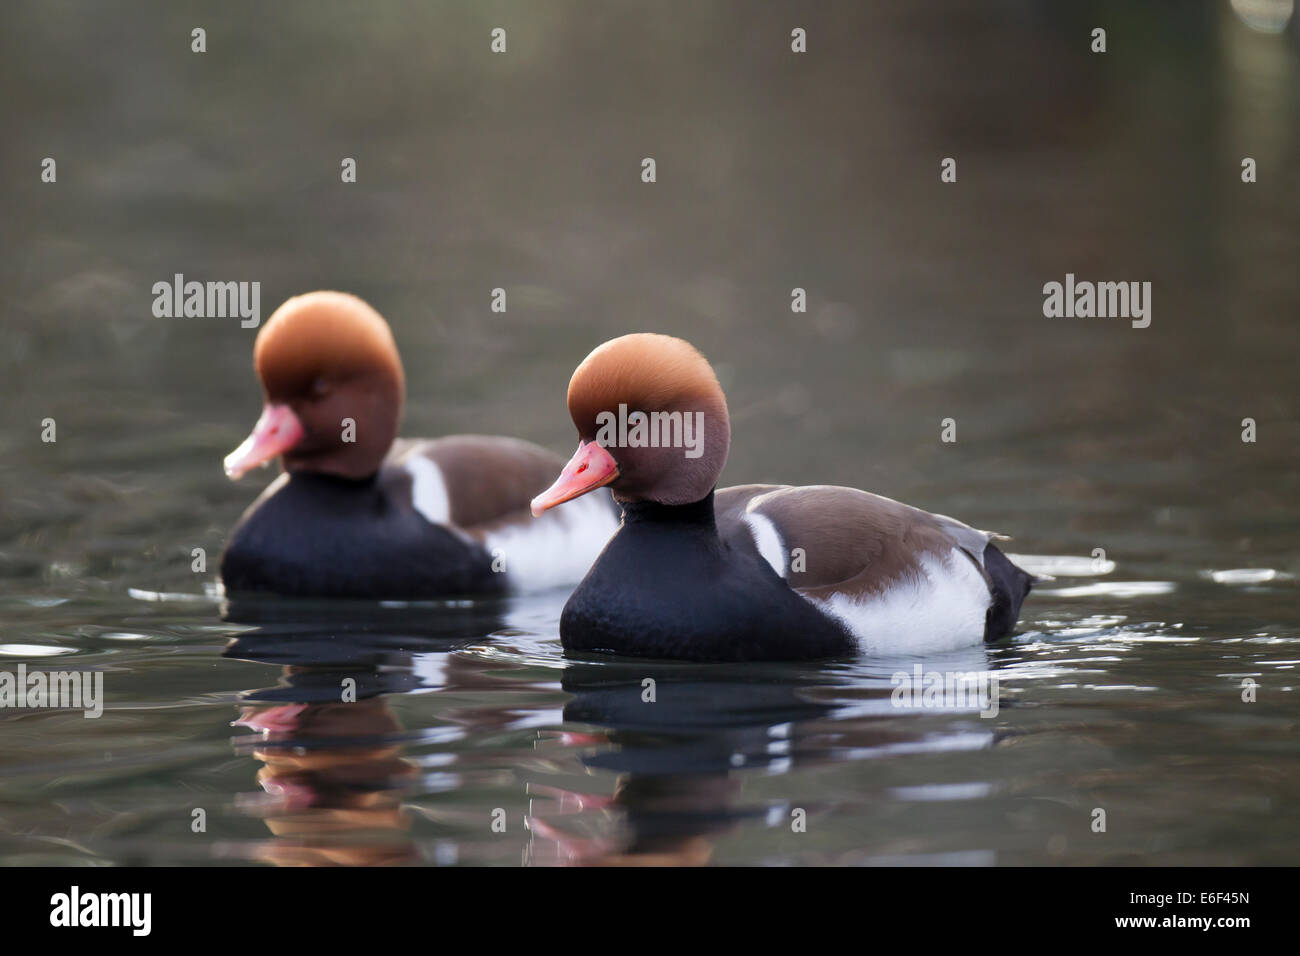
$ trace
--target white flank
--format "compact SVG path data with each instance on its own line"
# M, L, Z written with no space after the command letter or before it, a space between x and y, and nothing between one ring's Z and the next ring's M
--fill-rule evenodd
M751 511L743 515L743 519L750 530L760 555L772 566L776 573L784 578L786 573L785 550L778 531L770 519L759 513Z
M450 515L450 504L446 485L440 470L432 460L417 454L409 456L402 466L411 476L411 499L413 508L432 524L444 525L449 523Z
M843 621L858 640L862 651L873 654L896 653L924 654L952 650L981 643L984 637L985 615L992 601L989 588L980 572L963 552L953 549L947 557L923 556L918 560L922 570L916 577L902 579L883 593L860 598L839 593L827 599L810 599L815 605Z
M513 523L487 531L483 537L483 543L489 554L504 561L505 572L513 590L538 590L575 584L583 578L620 523L602 492L572 500L524 523Z

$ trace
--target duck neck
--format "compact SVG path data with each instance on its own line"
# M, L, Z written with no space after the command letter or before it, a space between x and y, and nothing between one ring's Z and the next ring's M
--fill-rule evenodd
M287 472L291 480L301 484L312 483L317 483L324 486L348 489L369 487L375 485L379 476L379 472L360 477L353 477L324 472L294 469Z
M698 501L683 505L669 505L647 501L627 502L623 504L623 519L626 524L638 524L651 523L663 525L679 525L706 530L716 535L716 528L714 508L714 493L711 489L708 495Z

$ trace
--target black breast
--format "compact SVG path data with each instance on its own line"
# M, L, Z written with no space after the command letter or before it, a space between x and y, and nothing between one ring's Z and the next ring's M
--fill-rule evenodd
M630 656L718 661L811 659L851 655L856 644L840 622L823 614L792 590L759 556L731 548L719 539L713 517L712 495L698 503L677 507L639 503L625 506L624 523L564 607L560 628L563 645L572 650L606 651Z
M391 487L373 478L359 481L297 472L249 508L232 532L221 561L221 578L228 592L269 592L286 596L325 596L381 599L410 599L503 591L505 575L492 573L490 557L478 543L467 542L445 528L428 522L406 502L393 499Z

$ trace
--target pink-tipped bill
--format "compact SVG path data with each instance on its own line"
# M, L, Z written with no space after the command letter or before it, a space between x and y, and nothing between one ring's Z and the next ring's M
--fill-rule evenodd
M224 459L224 471L230 479L237 480L254 467L264 465L293 447L303 438L304 430L298 418L287 405L267 404L249 437Z
M595 442L582 442L553 485L531 501L531 512L536 518L548 509L585 494L616 480L619 475L618 466L609 452Z

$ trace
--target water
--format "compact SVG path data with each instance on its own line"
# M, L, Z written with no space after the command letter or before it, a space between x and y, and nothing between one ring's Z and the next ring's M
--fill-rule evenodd
M1285 172L1299 163L1296 42L1247 30L1225 6L1104 7L1112 51L1100 60L1080 40L1096 17L1024 2L944 14L903 5L799 11L812 47L802 61L786 52L791 13L724 5L600 11L555 3L481 10L383 4L372 15L321 5L233 6L221 15L170 5L144 16L48 2L8 10L1 81L6 92L3 416L0 440L0 668L101 670L107 699L102 718L55 710L0 711L0 857L12 864L542 864L619 860L701 863L1295 863L1300 772L1296 335L1299 195ZM479 431L522 435L565 452L574 440L561 401L571 367L603 338L639 328L689 336L717 365L733 411L734 448L723 482L849 483L1016 536L1007 548L1057 575L1029 598L1015 639L955 656L714 667L564 657L557 641L562 594L408 607L220 602L213 574L225 533L267 478L227 483L219 466L258 414L249 331L230 321L153 319L151 285L173 276L262 281L263 313L292 293L328 285L361 293L390 318L408 369L407 435ZM1041 287L1066 276L1153 282L1153 324L1043 318ZM1001 689L998 715L893 708L891 677L919 663L929 671L991 670ZM508 57L487 55L487 31L502 17L511 27ZM189 53L188 30L207 20L209 53ZM938 158L958 158L958 184L938 184ZM58 184L38 182L38 158L58 158ZM340 157L358 157L358 183L338 183ZM658 158L659 183L638 182L643 156ZM1258 159L1260 182L1240 183L1241 156ZM809 290L808 314L789 312L792 287ZM508 313L487 310L495 286L509 290ZM344 679L356 680L357 704L336 704ZM957 420L957 443L938 441L943 418ZM1242 418L1256 419L1258 441L1241 442ZM57 443L39 440L44 418L57 420Z

